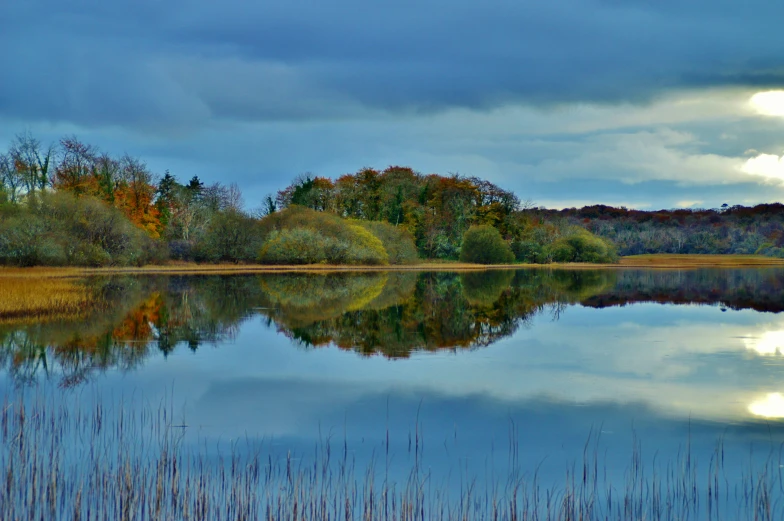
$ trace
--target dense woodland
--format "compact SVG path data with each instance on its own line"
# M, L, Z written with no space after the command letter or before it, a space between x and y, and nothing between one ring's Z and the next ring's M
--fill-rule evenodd
M715 209L682 209L651 211L643 211L599 205L568 209L559 211L539 209L532 211L543 220L581 226L595 234L611 241L617 246L620 255L630 255L650 253L715 254L759 254L784 258L784 204L758 204L753 207L723 205Z
M156 174L140 159L126 155L117 158L71 136L47 146L29 134L19 134L0 156L0 264L21 266L44 265L139 265L172 261L296 264L404 264L428 258L483 263L615 262L620 255L643 253L756 253L784 257L784 206L777 204L748 208L737 206L711 210L679 210L646 212L600 206L554 211L522 204L517 195L478 177L423 175L407 167L392 166L382 171L367 168L334 179L303 174L275 195L268 195L257 209L249 212L237 185L206 184L194 176L185 181L167 172Z
M253 231L256 221L245 213L239 187L219 184L205 185L196 176L183 185L167 172L159 176L150 171L144 162L131 156L114 157L71 137L62 139L58 144L45 146L30 135L24 134L16 138L5 154L0 154L0 263L16 265L138 265L180 258L206 262L252 260L260 244L253 241L259 237Z

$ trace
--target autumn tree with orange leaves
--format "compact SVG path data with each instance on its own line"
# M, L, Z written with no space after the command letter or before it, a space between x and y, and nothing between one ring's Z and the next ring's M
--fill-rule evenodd
M154 238L160 237L162 229L159 210L154 203L157 188L154 176L143 161L128 155L116 159L105 153L101 153L95 148L81 142L73 136L60 140L61 151L60 160L55 167L52 186L55 190L66 191L78 196L89 196L97 198L118 209L134 224Z

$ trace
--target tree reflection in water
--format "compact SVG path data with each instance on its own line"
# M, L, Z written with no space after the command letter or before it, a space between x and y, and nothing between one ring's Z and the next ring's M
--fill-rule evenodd
M365 355L379 354L391 358L409 357L412 352L479 348L490 345L524 327L538 314L549 313L556 319L571 304L601 307L648 301L675 303L700 303L777 312L784 310L784 270L773 269L668 271L566 270L535 269L458 272L380 272L317 274L270 274L251 276L153 276L92 278L83 282L102 304L86 318L82 316L39 322L5 322L0 328L0 362L19 384L33 381L42 374L57 378L61 386L72 387L88 380L93 375L109 369L130 370L138 367L153 353L166 355L181 346L195 351L203 344L217 344L233 338L246 318L259 316L299 346L310 348L333 345Z

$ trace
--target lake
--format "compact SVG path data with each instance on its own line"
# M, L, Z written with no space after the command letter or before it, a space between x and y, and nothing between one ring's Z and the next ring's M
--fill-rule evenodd
M103 308L86 319L0 324L4 411L22 404L55 422L85 422L82 426L42 428L23 452L10 448L20 437L5 433L1 465L31 464L26 454L57 449L64 475L85 485L79 502L66 486L50 512L78 511L90 503L90 462L123 461L123 455L97 456L89 448L97 438L107 452L141 443L148 448L176 435L176 452L187 459L197 453L201 471L217 475L260 456L268 481L247 481L242 502L224 490L214 492L212 518L241 518L225 504L257 501L264 505L255 514L290 519L288 499L302 493L291 491L291 464L313 480L303 504L318 504L335 515L313 515L307 518L368 518L367 505L398 510L370 513L370 518L425 518L512 519L509 497L519 498L514 508L543 519L568 519L568 512L589 512L588 518L635 519L780 519L784 512L781 455L784 430L784 269L674 270L526 270L234 275L230 276L136 276L96 277L83 281L102 297ZM33 483L33 473L19 478L17 494L4 498L19 511L31 500L19 490ZM116 428L107 438L86 436L98 418ZM161 506L169 518L189 518L180 511ZM166 428L159 432L146 428L162 416ZM143 477L149 452L135 460ZM387 495L367 500L376 485ZM20 422L3 414L2 425Z

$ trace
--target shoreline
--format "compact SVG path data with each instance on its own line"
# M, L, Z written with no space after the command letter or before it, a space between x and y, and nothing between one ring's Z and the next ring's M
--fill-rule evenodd
M425 262L407 265L381 265L377 266L347 265L270 265L200 264L190 263L128 267L91 268L85 267L0 267L0 278L37 277L76 277L110 275L216 275L278 273L382 272L389 271L473 271L530 269L661 269L738 268L784 268L784 259L754 255L688 254L650 254L622 257L618 264L593 264L587 263L515 264L487 265L456 262Z

